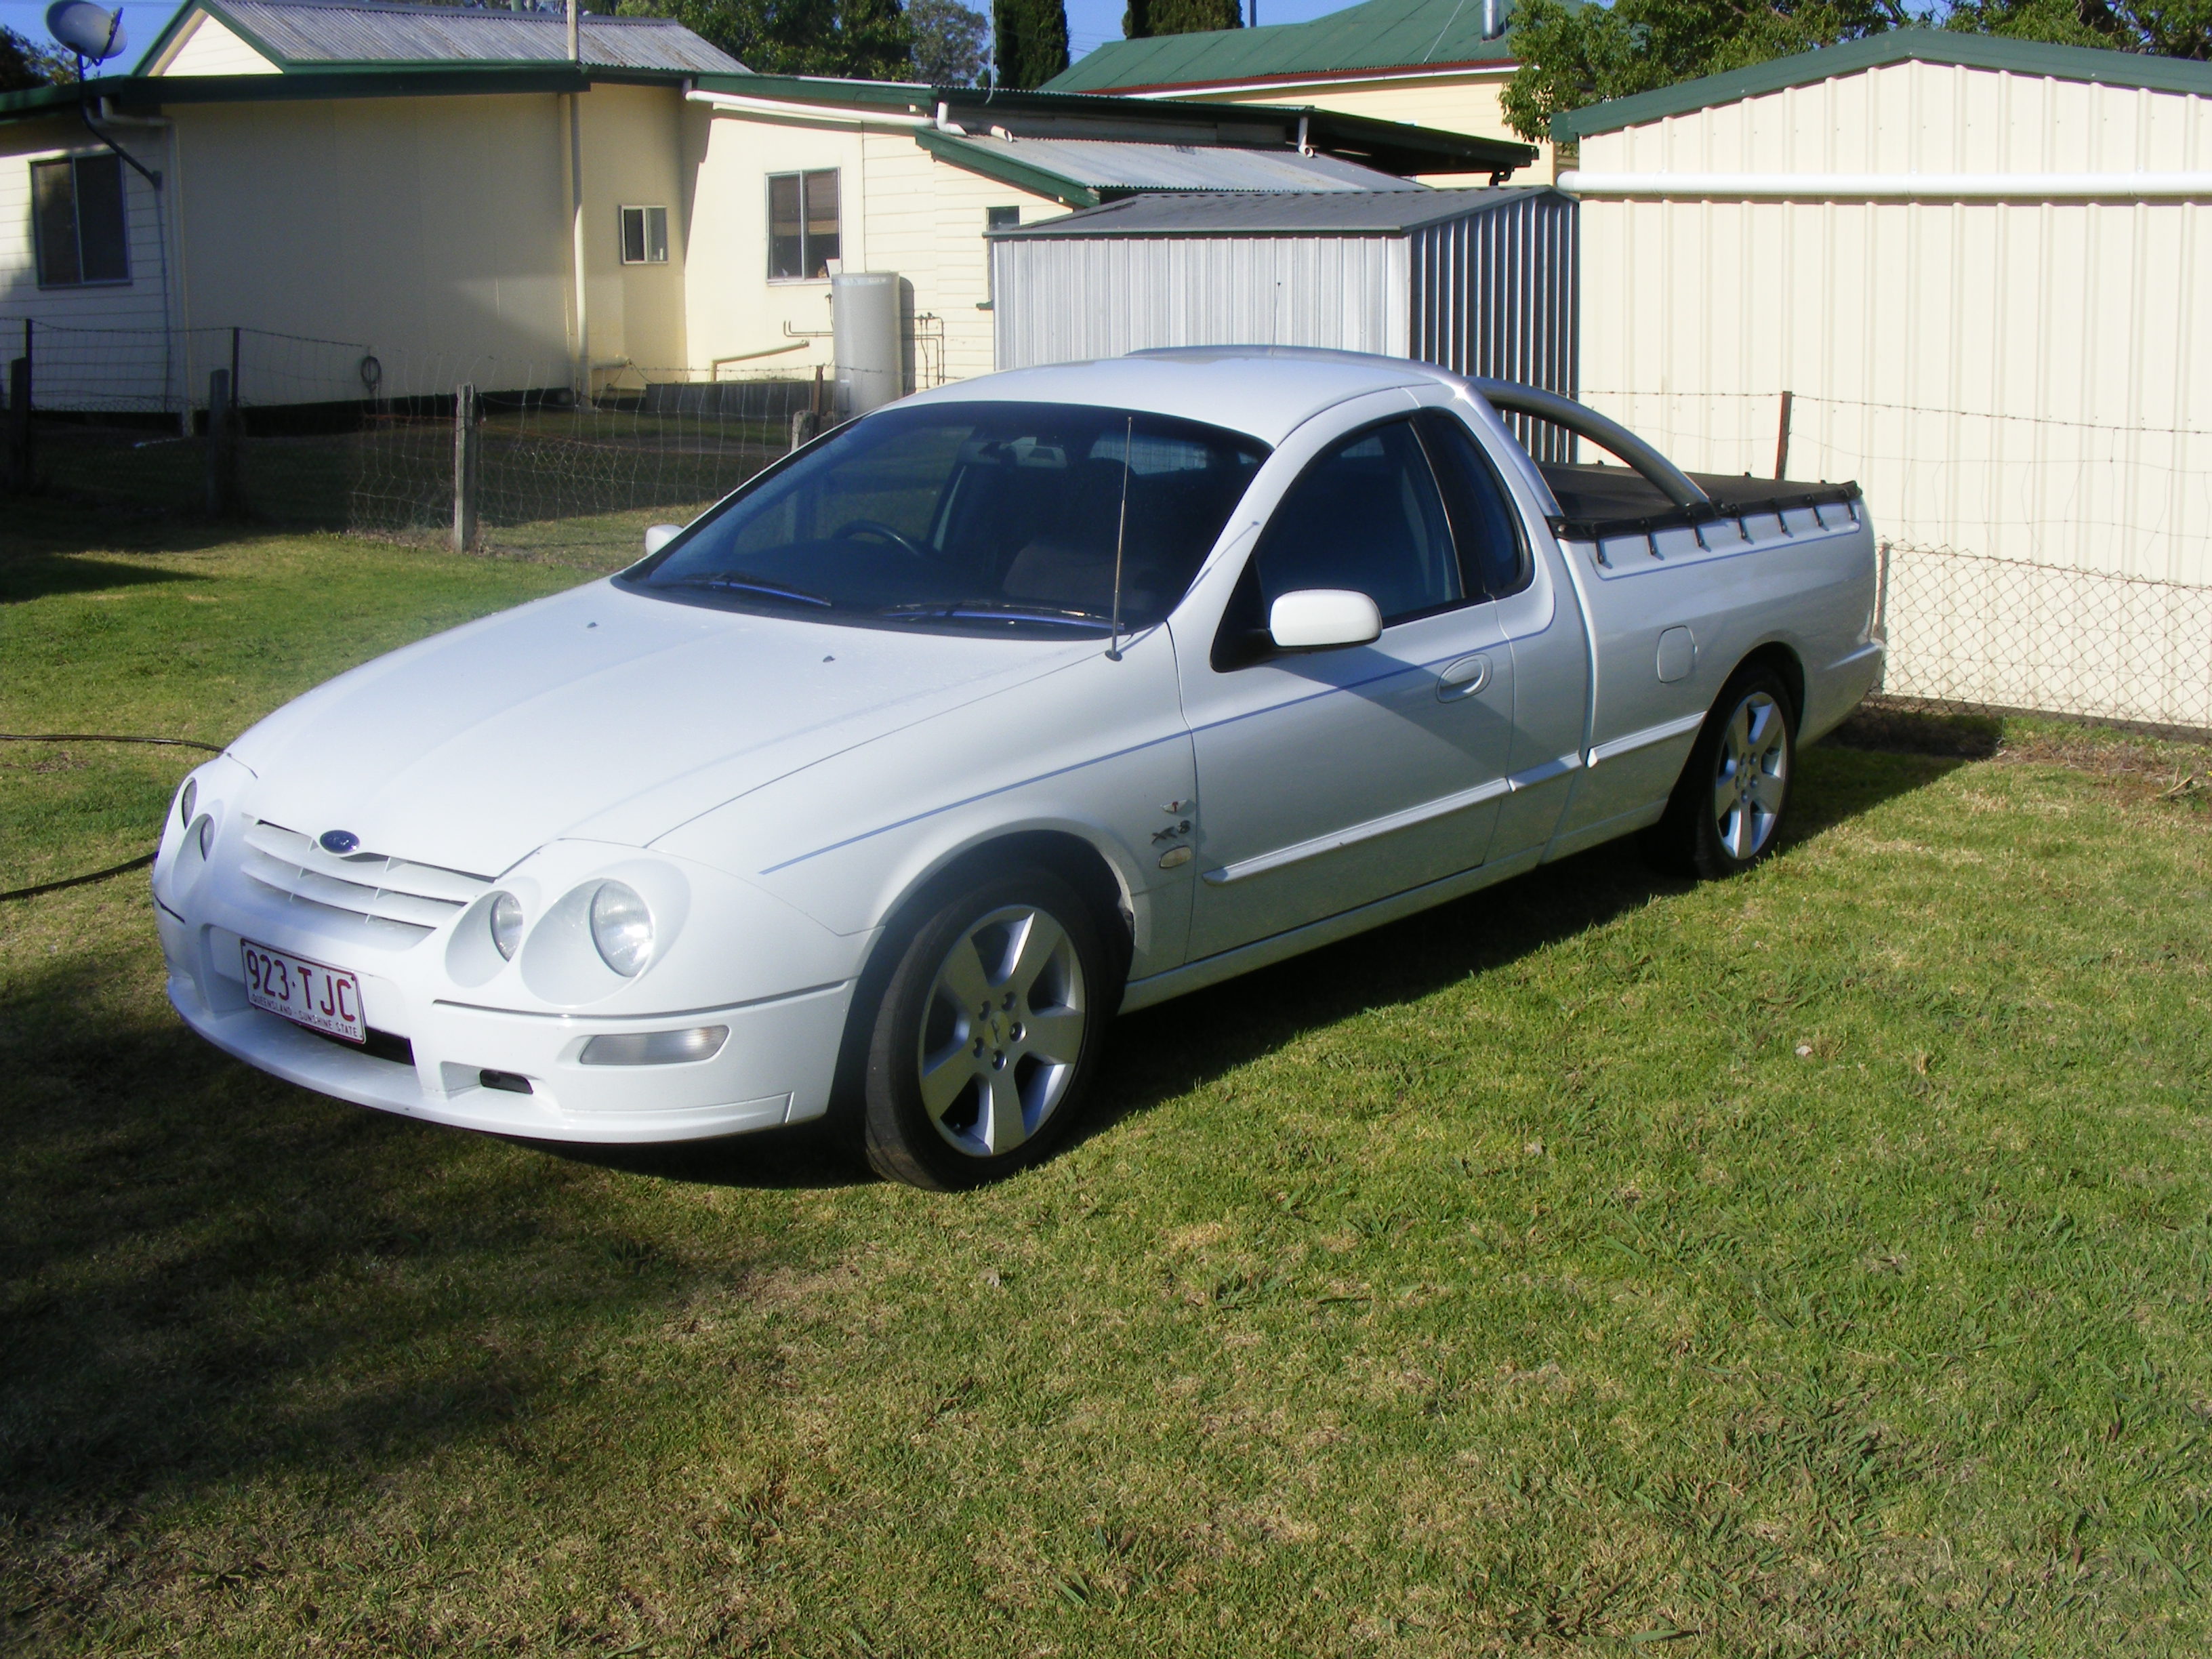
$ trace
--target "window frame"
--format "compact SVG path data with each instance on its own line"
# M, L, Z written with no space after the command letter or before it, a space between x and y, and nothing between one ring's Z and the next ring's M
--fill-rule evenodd
M127 287L135 281L131 258L129 182L118 157L103 151L81 151L27 159L30 213L36 286L42 290ZM119 218L118 245L124 266L120 276L84 276L86 261L81 169L87 163L107 165L116 172L116 204ZM39 176L41 169L67 167L70 190L69 215L77 276L68 281L50 277L46 229L39 204Z
M829 282L831 274L825 269L819 276L807 274L817 262L813 258L808 180L827 177L836 180L836 252L824 256L824 262L834 258L842 264L843 193L841 167L830 167L774 173L764 174L764 205L766 212L767 281L772 284ZM777 182L787 179L798 181L799 275L777 272L775 191Z
M1427 405L1413 411L1412 419L1443 498L1461 568L1462 584L1475 602L1499 600L1526 591L1534 581L1534 557L1525 520L1481 435L1449 406ZM1479 489L1486 482L1513 532L1517 577L1509 586L1492 587L1481 579L1482 572L1471 567L1466 545L1470 538L1461 521L1467 507L1450 481L1459 474L1457 465L1438 458L1424 429L1437 421L1450 421L1478 457L1485 477L1468 481L1468 488Z
M986 307L995 309L995 262L991 238L997 231L1019 228L1022 210L1019 204L1009 205L989 205L985 208L986 222L982 235L985 244Z
M1209 655L1210 666L1217 672L1232 672L1274 660L1286 653L1273 645L1264 612L1256 629L1238 625L1261 602L1258 568L1268 534L1286 502L1316 469L1328 463L1347 447L1386 427L1399 423L1407 427L1431 477L1446 524L1462 590L1460 598L1382 619L1383 635L1398 628L1496 599L1477 582L1471 582L1451 499L1436 461L1420 434L1418 409L1396 411L1364 422L1332 437L1304 465L1277 500L1246 559L1219 619Z
M623 265L665 265L671 263L668 227L668 210L665 205L633 204L618 206L618 254ZM632 258L629 252L629 228L632 214L639 216L641 258ZM653 257L653 217L659 215L659 257Z

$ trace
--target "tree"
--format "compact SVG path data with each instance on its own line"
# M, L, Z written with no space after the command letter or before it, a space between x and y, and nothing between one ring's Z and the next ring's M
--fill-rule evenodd
M1034 88L1068 67L1067 23L1063 0L997 0L994 9L995 77L998 84L1016 88Z
M24 90L48 85L73 83L78 76L69 54L44 47L14 30L0 25L0 91Z
M2142 52L2202 61L2212 58L2212 0L2150 0L2150 3L2106 3L2106 0L1954 0L1947 27L2054 43Z
M913 36L897 0L630 0L627 11L673 17L757 72L903 80L911 71Z
M956 0L908 0L906 16L914 38L913 72L915 78L933 85L963 86L979 83L988 60L989 18Z
M1243 27L1243 0L1129 0L1122 21L1124 38L1135 39Z
M1610 6L1565 0L1519 0L1510 33L1510 46L1520 65L1500 99L1508 122L1521 136L1535 141L1547 136L1551 117L1568 110L1904 27L1936 27L1938 12L1912 9L1906 0L1768 0L1762 6L1734 0L1616 0ZM2201 59L2212 58L2212 0L1951 0L1940 21L1950 29L2056 43Z
M1765 4L1741 5L1728 0L1616 0L1613 5L1573 4L1571 0L1523 0L1515 9L1508 42L1519 66L1500 99L1508 123L1525 138L1542 139L1553 115L1609 98L1621 97L1923 21L1897 0L1770 0Z

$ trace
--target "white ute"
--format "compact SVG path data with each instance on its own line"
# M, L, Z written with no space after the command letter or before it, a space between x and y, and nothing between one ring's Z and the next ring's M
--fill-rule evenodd
M1796 747L1834 726L1877 681L1875 542L1856 487L1686 477L1627 432L1565 398L1394 359L1252 348L1166 352L998 374L905 398L779 462L621 574L430 638L339 677L261 721L184 783L151 878L172 1001L192 1027L234 1056L314 1091L420 1119L525 1138L602 1143L690 1140L809 1121L846 1102L878 1170L940 1188L991 1179L1040 1159L1068 1134L1111 1017L1294 955L1632 831L1679 871L1724 877L1771 852L1789 804ZM1564 424L1628 465L1537 465L1501 422L1500 410Z

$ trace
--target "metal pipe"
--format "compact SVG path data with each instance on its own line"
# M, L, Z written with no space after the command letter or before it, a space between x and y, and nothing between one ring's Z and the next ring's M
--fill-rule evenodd
M580 127L580 92L568 94L568 126L572 222L572 258L576 330L574 392L580 404L588 403L591 396L586 266ZM580 70L582 62L579 0L565 0L568 57Z
M936 128L937 115L910 115L877 111L859 112L762 97L694 90L685 93L686 101L743 112L806 118L828 125L856 127L881 126L909 129Z
M1559 174L1557 187L1574 195L1708 199L1735 198L1821 200L2022 200L2182 198L2212 199L2212 172L1949 173L1623 173L1571 169Z

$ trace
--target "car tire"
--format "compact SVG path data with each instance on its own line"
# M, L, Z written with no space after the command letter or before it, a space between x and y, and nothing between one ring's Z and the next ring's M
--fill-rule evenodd
M1120 977L1091 907L1060 878L1041 867L1020 866L961 882L932 906L904 944L873 1007L862 1084L863 1145L870 1167L886 1178L936 1191L960 1190L1004 1178L1051 1155L1072 1132L1104 1047L1104 1027L1120 998Z
M1644 835L1643 846L1647 860L1666 873L1714 880L1739 874L1769 857L1778 844L1785 825L1795 777L1796 712L1788 687L1772 670L1753 665L1732 676L1704 723L1662 819Z

